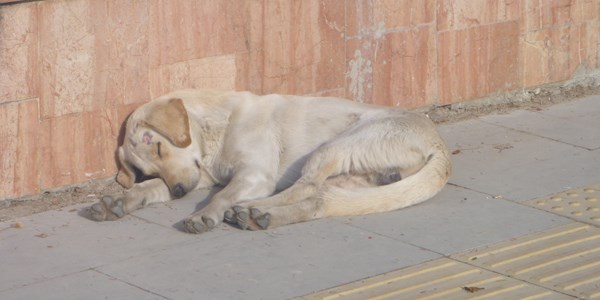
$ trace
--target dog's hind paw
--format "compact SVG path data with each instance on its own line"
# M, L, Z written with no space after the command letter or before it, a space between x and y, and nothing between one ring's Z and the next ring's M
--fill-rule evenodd
M235 216L236 214L234 210L233 209L229 209L225 211L223 221L229 224L237 224Z
M91 206L88 210L92 219L98 221L115 220L120 218L125 215L125 211L123 207L123 201L120 199L114 199L110 196L103 196L98 202Z
M249 212L247 208L240 206L234 206L232 209L234 214L233 218L234 222L231 223L236 223L242 230L246 230L249 229Z
M255 217L252 211L255 209L251 209L251 213L252 217L253 218L255 223L262 229L264 230L268 228L270 224L271 220L271 214L267 213L262 214L262 213L259 212Z
M255 208L250 208L250 209L240 206L233 206L234 218L239 227L244 230L262 230L267 229L270 223L270 217L271 217L269 213L262 213L259 209Z

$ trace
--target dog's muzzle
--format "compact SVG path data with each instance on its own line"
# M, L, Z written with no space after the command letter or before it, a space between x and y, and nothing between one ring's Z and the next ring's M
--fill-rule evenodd
M180 182L173 187L172 193L175 198L180 198L186 195L187 192L183 185Z

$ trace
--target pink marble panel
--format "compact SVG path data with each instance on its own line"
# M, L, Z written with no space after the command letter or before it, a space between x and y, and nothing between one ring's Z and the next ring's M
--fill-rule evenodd
M137 1L53 0L0 6L0 132L1 169L9 171L0 175L0 198L34 193L43 189L113 175L115 171L114 155L122 122L131 110L152 98L179 88L207 88L249 90L258 93L277 93L348 97L356 101L408 107L455 103L506 91L570 79L575 73L600 68L600 0L301 0L151 0Z
M598 68L598 59L600 35L600 26L596 23L584 24L549 28L526 33L522 38L520 47L521 59L521 66L523 77L523 86L534 86L546 83L562 81L571 78L577 69L581 67L590 68Z
M524 0L522 12L522 21L521 32L529 32L537 30L583 22L597 20L600 18L600 2L596 0Z
M437 4L437 27L438 31L453 30L480 26L502 22L518 20L520 16L520 7L522 4L522 0L479 0L475 1L469 0L440 0Z
M440 98L442 104L458 102L484 96L492 93L511 90L519 87L520 78L519 69L519 39L518 22L514 21L470 28L456 31L447 31L439 34L438 41L438 74Z
M93 103L93 85L95 74L94 61L97 54L95 50L94 27L90 18L91 8L89 0L75 0L71 1L58 0L39 2L40 14L40 46L41 72L41 89L40 94L42 117L48 117L59 116L72 113L95 110L103 107L105 103Z
M41 185L42 189L82 182L92 179L107 177L113 175L116 169L114 155L116 149L122 114L115 109L106 109L98 111L74 114L42 120L39 141L41 145Z
M263 93L311 94L315 92L343 87L344 83L345 57L345 50L343 33L344 15L344 2L332 0L322 1L297 1L283 0L281 1L266 1L264 14L270 17L264 19L264 31L263 41L264 45L263 86Z
M346 14L347 36L353 38L383 34L387 30L391 30L404 29L434 22L435 10L435 1L431 0L414 1L408 0L346 0Z
M153 68L163 64L167 65L183 61L211 56L247 51L251 47L257 43L253 38L251 26L256 26L255 12L259 16L262 8L257 0L240 1L236 0L207 0L203 1L185 0L162 1L158 0L152 0L150 10L150 42L151 52L150 63Z
M345 34L347 38L359 38L363 36L369 36L375 27L374 12L375 5L373 0L346 0L345 7L346 12L345 29Z
M95 40L94 47L95 56L94 63L95 70L93 86L93 102L98 103L103 103L107 106L144 102L149 99L149 11L149 1L130 1L108 0L106 1L91 1L91 19L93 24Z
M29 98L37 96L38 88L39 71L37 57L38 21L38 12L36 3L24 3L13 5L0 7L0 103L8 101L12 101Z
M425 106L435 103L437 95L436 69L437 61L434 25L429 26L420 26L415 29L386 34L381 42L376 45L373 67L373 103L411 108Z
M188 88L230 90L235 90L236 86L236 79L237 71L235 55L223 55L185 61L168 65L163 65L151 71L152 98L154 98L174 90Z
M38 158L38 133L39 129L38 118L39 116L37 99L24 101L0 104L0 141L0 152L2 155L0 162L0 198L16 197L24 195L39 193L39 173L41 169Z
M410 28L424 24L432 23L435 15L435 0L422 0L418 1L410 0L375 0L373 4L373 18L375 25L383 24L386 30L400 29L405 28Z

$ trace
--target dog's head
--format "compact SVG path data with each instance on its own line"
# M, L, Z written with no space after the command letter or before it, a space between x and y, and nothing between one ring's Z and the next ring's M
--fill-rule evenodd
M117 181L126 188L131 188L136 181L140 179L140 175L159 177L166 183L173 197L180 198L198 185L201 179L202 168L200 164L201 155L198 144L192 139L189 118L182 99L163 97L146 104L134 111L129 118L126 125L123 145L118 148L118 155L120 166L117 176ZM210 181L210 178L204 178L204 181Z

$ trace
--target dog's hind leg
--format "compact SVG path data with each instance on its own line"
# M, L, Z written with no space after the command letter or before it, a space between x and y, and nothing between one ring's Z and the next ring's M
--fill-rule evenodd
M227 219L231 219L243 229L257 230L267 228L271 224L277 226L315 219L321 217L319 210L322 203L317 197L319 191L328 178L338 175L344 171L343 161L335 155L337 146L325 146L316 150L307 161L303 168L301 178L289 188L276 195L266 198L240 203L233 207L233 212L229 212L230 216L226 216Z
M294 184L285 190L279 193L269 197L236 204L239 206L246 208L257 206L265 207L278 206L283 206L293 204L315 196L319 191L324 182L330 177L338 175L343 172L344 167L343 164L345 162L336 155L338 146L324 145L313 152L306 162L302 170L302 175Z
M245 230L244 220L240 220L238 212L243 210L246 211L251 207L270 207L289 206L306 200L317 194L320 188L335 167L335 161L331 161L328 165L323 168L318 168L318 172L303 176L295 183L287 189L279 193L269 197L240 203L233 207L233 212L228 213L233 215L229 217L233 222L231 223L236 223Z
M171 196L168 188L162 179L156 178L136 184L122 196L116 197L106 195L88 209L91 218L97 221L115 220L150 203L163 202L171 200Z

